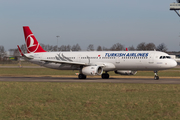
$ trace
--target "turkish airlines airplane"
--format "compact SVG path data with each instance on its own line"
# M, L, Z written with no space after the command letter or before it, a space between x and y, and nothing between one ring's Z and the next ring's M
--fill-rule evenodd
M27 54L23 54L21 50L18 45L18 48L22 56L31 62L39 65L54 69L63 70L79 70L78 78L81 79L86 79L87 74L88 75L101 75L102 79L108 79L109 77L108 71L113 71L117 74L124 75L134 75L136 74L138 70L150 71L154 71L155 76L154 77L155 81L156 80L160 79L157 73L159 70L163 70L172 68L176 66L177 62L174 60L167 54L163 52L155 51L81 51L75 52L71 51L65 52L60 51L58 52L48 52L43 49L38 42L28 26L24 26L23 28L27 50Z

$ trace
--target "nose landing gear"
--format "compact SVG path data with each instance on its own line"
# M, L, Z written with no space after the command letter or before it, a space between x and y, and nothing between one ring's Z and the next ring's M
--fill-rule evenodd
M158 71L154 71L155 77L154 75L154 80L159 80Z

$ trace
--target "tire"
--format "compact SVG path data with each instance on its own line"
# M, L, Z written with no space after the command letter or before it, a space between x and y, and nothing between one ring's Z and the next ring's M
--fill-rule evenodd
M102 79L108 79L109 78L109 74L104 73L101 75Z
M86 79L86 75L80 74L78 76L79 79Z
M109 74L106 74L106 79L109 79Z
M86 79L86 75L83 75L83 79Z
M154 80L159 80L159 76L154 76Z

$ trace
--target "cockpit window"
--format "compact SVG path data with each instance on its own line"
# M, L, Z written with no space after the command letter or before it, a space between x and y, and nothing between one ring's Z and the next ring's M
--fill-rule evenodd
M171 57L169 56L160 56L159 60L160 59L171 59Z
M171 57L170 56L166 56L166 58L171 59Z

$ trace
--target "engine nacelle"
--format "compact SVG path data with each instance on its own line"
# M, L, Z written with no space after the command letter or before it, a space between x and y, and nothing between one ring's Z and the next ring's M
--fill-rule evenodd
M114 71L116 74L125 75L134 75L138 72L137 71L125 70L118 70Z
M87 75L101 75L103 71L103 68L99 66L86 66L88 67L83 67L82 70L82 74Z

